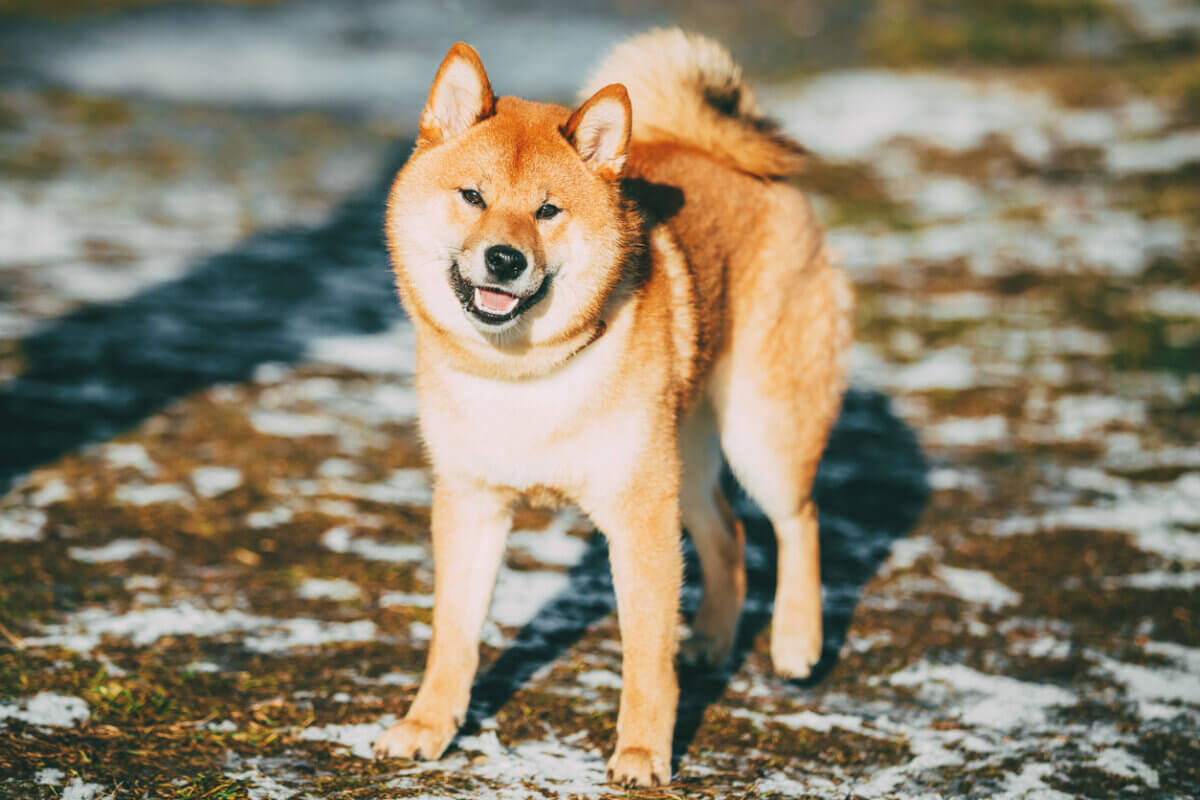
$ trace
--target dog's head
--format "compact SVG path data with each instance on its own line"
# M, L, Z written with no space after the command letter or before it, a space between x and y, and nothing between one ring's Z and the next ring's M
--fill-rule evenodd
M495 98L479 57L468 45L454 44L437 73L421 118L417 149L395 180L390 197L387 235L401 296L411 312L447 335L474 346L523 348L560 342L597 323L608 296L620 280L633 223L619 192L630 135L631 113L627 92L621 84L603 88L576 110L508 97Z

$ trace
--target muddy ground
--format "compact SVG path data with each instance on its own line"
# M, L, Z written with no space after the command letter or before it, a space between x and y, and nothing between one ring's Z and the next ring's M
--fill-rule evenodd
M143 0L0 1L0 795L31 798L778 797L1192 797L1200 795L1200 140L1200 7L1186 0L1019 0L982 4L916 0L834 3L593 4L569 10L532 3L299 2L177 3ZM371 761L369 742L407 707L419 680L430 631L429 483L415 429L411 333L392 296L380 231L383 187L405 156L428 79L453 39L476 43L499 91L565 100L612 40L672 20L721 36L747 65L766 104L814 154L805 183L858 290L854 383L818 476L827 641L814 678L791 683L772 677L767 649L775 566L771 530L745 500L751 585L736 654L720 672L684 675L672 786L629 794L602 784L620 685L620 650L604 542L583 519L528 510L519 515L482 644L484 661L465 730L442 762ZM691 550L685 611L699 600Z

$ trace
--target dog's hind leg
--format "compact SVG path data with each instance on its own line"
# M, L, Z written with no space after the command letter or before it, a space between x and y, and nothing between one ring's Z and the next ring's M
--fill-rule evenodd
M725 660L734 639L745 595L745 575L743 555L743 532L719 486L722 460L718 435L711 406L703 397L681 427L680 440L683 468L680 498L682 523L689 533L699 555L703 581L702 599L692 625L691 635L681 644L680 657L684 663L702 666L718 666Z
M811 493L817 466L840 407L843 385L842 354L848 335L849 292L840 273L818 267L787 301L751 327L738 327L729 349L714 366L708 383L724 454L741 485L770 519L778 541L777 580L771 638L772 661L777 674L797 678L807 676L822 653L822 624L817 511Z

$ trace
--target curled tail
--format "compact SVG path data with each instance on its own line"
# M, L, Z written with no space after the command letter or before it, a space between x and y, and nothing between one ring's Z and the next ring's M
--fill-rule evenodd
M643 142L668 141L694 146L739 170L765 178L781 178L799 173L804 161L805 149L778 131L778 125L765 115L729 52L714 40L677 29L657 29L634 37L616 46L591 76L583 92L584 99L610 83L623 83L629 92L632 108L632 138Z

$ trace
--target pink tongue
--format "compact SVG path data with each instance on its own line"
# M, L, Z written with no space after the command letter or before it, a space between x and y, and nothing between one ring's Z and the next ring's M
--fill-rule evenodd
M474 297L475 305L485 311L497 315L505 315L511 312L519 302L519 298L502 292L476 287Z

